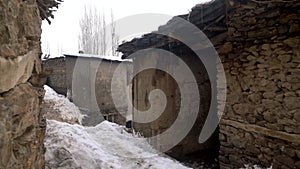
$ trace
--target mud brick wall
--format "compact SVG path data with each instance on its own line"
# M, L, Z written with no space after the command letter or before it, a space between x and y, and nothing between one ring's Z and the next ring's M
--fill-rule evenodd
M39 13L38 7L35 0L0 0L0 79L0 160L0 168L34 168L38 169L43 168L44 162L44 149L43 142L45 130L45 124L41 121L40 106L44 94L43 85L43 80L44 76L41 72L41 68L39 56L40 52L41 19Z
M147 56L141 57L136 57L133 62L133 70L136 75L133 80L133 106L140 111L145 111L150 109L150 107L156 111L163 110L160 116L156 119L150 122L140 123L138 122L138 111L133 111L133 125L134 129L142 133L143 136L149 138L163 133L172 126L173 127L177 118L188 119L192 110L196 110L198 115L190 130L186 131L184 138L175 144L172 141L168 142L153 140L152 145L155 147L170 146L170 149L166 153L176 158L183 159L188 154L200 151L206 151L213 152L215 156L218 154L212 150L218 141L218 137L217 134L204 143L200 144L198 141L199 136L209 111L211 97L210 92L211 87L208 76L203 64L201 62L197 62L197 56L186 47L182 47L178 49L171 51L175 53L189 66L189 69L194 73L195 81L190 81L184 78L177 81L170 74L176 72L173 70L179 69L175 59L170 61L167 69L163 71L156 69L149 69L139 72L143 67L151 62L157 65L161 64L163 61L156 52L146 54L154 56L151 60L144 58ZM192 84L197 86L200 94L201 105L199 102L199 107L193 107L193 104L182 105L182 98L186 99L188 103L200 101L195 99L198 93L180 92L184 87ZM160 89L166 96L167 103L165 109L162 108L163 106L160 101L155 101L150 103L149 98L150 92L155 89ZM173 134L167 137L170 140L176 140L177 134ZM184 132L184 127L178 129L180 129ZM184 113L179 114L180 110ZM189 121L185 121L186 124Z
M80 107L83 114L87 114L83 121L83 125L95 125L101 122L101 116L108 120L121 124L125 124L125 117L124 117L128 110L127 105L127 95L125 92L127 85L128 74L130 74L132 67L130 62L122 62L109 60L93 57L86 57L68 56L66 57L52 58L43 61L43 69L49 73L46 84L59 93L68 96L76 105ZM122 112L117 111L112 98L111 88L113 73L117 73L118 81L114 87L120 94L119 102L125 103L119 108ZM81 80L77 83L80 88L86 88L77 96L72 96L72 90L74 77L74 71L76 63L78 61L77 70L75 74ZM97 103L93 103L92 93L95 93ZM122 71L120 72L114 72L120 64ZM95 88L90 87L95 85ZM94 73L96 73L94 78Z
M300 6L299 1L295 1L286 3L265 2L257 3L253 1L243 2L245 3L232 2L228 3L235 9L227 15L227 20L228 29L226 42L217 47L219 53L226 73L227 93L226 107L220 123L220 162L221 168L230 168L241 167L245 164L255 164L265 167L273 166L273 168L300 168L300 38L299 34L300 10Z
M130 72L132 72L132 67L131 62L123 62L105 61L103 60L98 67L92 67L92 69L97 70L95 82L95 91L97 103L100 110L105 119L116 123L124 125L126 120L126 113L131 110L128 110L128 95L125 90L128 88L127 79ZM116 101L123 104L117 108L112 97L112 88L118 93L118 97ZM112 84L113 76L117 76L115 83ZM120 71L115 71L120 66Z
M126 93L127 83L128 74L132 68L131 62L127 62L115 61L106 59L102 59L98 57L84 57L69 55L67 55L65 61L66 59L66 86L72 96L71 97L75 104L87 115L83 120L83 125L96 125L102 121L103 117L108 120L120 124L125 124L125 116L128 110L128 94ZM111 88L114 88L119 95L118 100L119 103L123 103L120 107L116 107L113 101ZM113 76L117 76L116 81L112 87L112 80ZM122 67L117 72L116 70L118 66ZM75 85L75 89L73 88Z

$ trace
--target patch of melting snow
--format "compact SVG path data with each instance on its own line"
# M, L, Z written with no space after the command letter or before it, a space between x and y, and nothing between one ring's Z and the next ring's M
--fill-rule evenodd
M45 140L46 152L46 166L49 168L80 168L84 169L103 168L137 169L144 168L155 168L159 169L170 168L182 169L187 168L180 163L166 156L155 151L147 142L145 138L135 137L123 130L123 127L116 124L105 121L94 127L85 127L78 125L73 125L66 123L53 120L47 120L47 127Z
M84 114L83 116L78 108L78 107L71 102L64 96L56 93L53 89L46 85L44 85L44 88L46 91L44 98L44 101L47 102L53 102L51 103L55 106L53 108L57 110L59 112L59 116L64 120L69 121L67 120L77 119L80 125L84 116Z
M45 165L46 169L99 169L160 169L169 168L184 169L188 167L155 150L150 146L145 138L133 136L133 135L124 131L124 127L104 120L103 122L94 127L86 127L75 124L74 125L67 123L54 120L47 120L47 124L45 140L46 153L45 154ZM65 97L56 93L54 90L47 86L44 87L46 91L45 100L47 100L55 103L55 107L65 119L77 117L79 121L83 118L78 108Z
M249 166L251 165L245 164L244 167L246 168L239 168L242 169L263 169L258 165L253 165L253 167ZM272 165L269 167L265 169L272 169L273 168Z

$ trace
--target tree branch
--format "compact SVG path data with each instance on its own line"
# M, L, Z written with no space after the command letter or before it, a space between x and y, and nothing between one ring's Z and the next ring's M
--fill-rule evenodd
M36 0L40 13L40 17L44 20L45 18L50 25L51 23L51 22L49 18L54 18L53 12L57 11L54 9L52 8L54 8L58 9L59 5L64 1L62 0Z

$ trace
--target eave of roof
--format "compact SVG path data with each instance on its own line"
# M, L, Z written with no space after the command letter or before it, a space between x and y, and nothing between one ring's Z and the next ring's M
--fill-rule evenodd
M179 17L189 21L190 22L195 25L202 30L205 29L207 33L205 33L209 38L211 32L220 34L228 30L227 29L224 21L227 9L226 0L216 0L203 4L199 4L193 7L191 12L188 14L176 16L169 20L166 24L159 27L158 30L144 35L140 38L135 38L118 46L118 51L123 53L122 58L127 58L131 54L138 50L151 47L161 47L169 44L170 43L176 43L174 39L158 34L156 32L167 30L173 28L179 29L183 26L175 22L179 20L175 17ZM215 31L210 31L213 29Z
M66 57L82 58L93 59L94 59L110 62L132 62L132 60L130 59L121 59L115 56L103 56L99 55L85 54L62 54Z

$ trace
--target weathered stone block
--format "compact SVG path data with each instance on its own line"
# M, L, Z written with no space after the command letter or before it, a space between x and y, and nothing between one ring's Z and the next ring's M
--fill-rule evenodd
M290 61L291 61L292 57L291 55L283 55L279 54L278 58L282 63L286 63Z
M299 32L300 28L299 29L299 24L293 23L291 25L290 23L289 33L292 33Z
M296 74L291 74L293 75L287 75L286 78L288 82L293 83L300 83L300 76Z
M297 168L300 168L300 161L297 161L295 164L296 169Z
M245 147L245 149L249 152L253 154L258 154L260 152L259 148L258 148L252 144L247 144Z
M285 16L281 16L279 20L279 21L281 24L285 24L289 22L290 20L297 19L298 18L297 14L289 14Z
M292 158L282 155L277 156L275 157L275 161L277 161L282 164L286 165L291 168L293 168L295 165L294 160Z
M232 44L230 42L226 42L222 47L217 50L219 54L225 54L231 52L233 47L232 48Z
M284 43L293 48L295 48L299 46L300 42L300 38L298 37L292 37L294 38L290 38L283 41L283 43Z
M234 106L233 104L233 109L236 114L245 115L251 113L253 113L255 109L254 107L249 104L235 104Z
M265 92L263 95L263 97L267 99L271 99L275 97L276 95L276 93L274 92Z
M273 109L277 107L280 107L281 105L279 102L267 99L263 99L262 102L262 103L266 109Z
M40 106L42 95L39 94L39 89L35 88L29 84L21 84L10 91L4 94L0 99L0 105L2 109L0 115L0 125L2 129L2 135L3 133L2 141L0 147L1 156L6 158L0 161L0 168L5 168L10 165L13 168L19 168L21 165L24 168L40 168L43 164L44 159L43 154L44 150L43 149L44 127L40 128Z
M300 110L298 109L294 114L293 119L294 119L299 122L300 122Z
M295 92L290 91L283 94L285 95L283 96L288 97L296 97L297 96Z
M282 151L286 153L286 155L292 158L296 156L296 153L294 149L288 148L286 148Z
M39 62L37 59L38 54L38 50L33 50L23 56L18 56L17 58L11 59L6 59L2 57L0 57L0 77L1 75L0 82L0 93L7 91L11 89L17 85L21 83L25 83L30 77L32 74L35 63L35 61L37 65Z
M284 101L284 105L289 109L291 110L295 109L300 108L300 103L299 105L300 101L300 98L298 97L286 97L282 100Z
M269 122L272 123L276 122L277 121L277 117L271 112L269 111L267 111L263 113L264 119Z
M260 104L261 103L261 99L262 99L261 95L257 93L252 93L254 94L251 94L248 96L249 100L255 104Z

